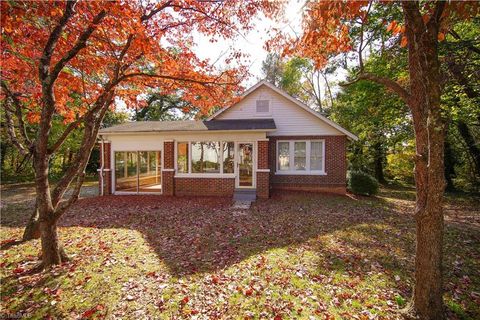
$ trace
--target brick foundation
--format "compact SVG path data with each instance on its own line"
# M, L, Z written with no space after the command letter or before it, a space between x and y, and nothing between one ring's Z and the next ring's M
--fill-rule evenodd
M346 136L276 136L270 138L270 179L271 187L275 189L290 190L329 192L344 194L346 193ZM326 175L279 175L275 174L277 157L276 154L276 145L278 140L314 140L317 139L325 139L325 169Z
M173 196L175 193L174 178L174 171L162 171L162 194L164 195Z
M256 188L257 197L263 199L269 198L270 190L270 183L269 185L270 179L270 173L268 172L257 172L256 174L257 178L256 183L257 187Z
M175 195L182 196L217 196L232 197L235 187L235 178L192 178L188 177L182 178L178 177L174 178L175 190Z

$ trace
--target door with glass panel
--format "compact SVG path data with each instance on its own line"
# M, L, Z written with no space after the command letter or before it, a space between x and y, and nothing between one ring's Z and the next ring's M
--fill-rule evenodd
M237 186L235 187L244 188L252 188L254 185L254 177L253 172L254 164L254 160L253 143L238 143L237 150L237 164L238 170L236 182Z
M161 192L161 151L132 151L128 152L124 151L115 152L115 192L122 192L134 193L143 192Z

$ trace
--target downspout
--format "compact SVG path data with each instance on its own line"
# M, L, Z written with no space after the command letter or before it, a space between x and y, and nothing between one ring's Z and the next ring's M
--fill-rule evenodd
M100 191L100 195L103 196L104 194L104 140L102 135L101 138L101 157L100 176L100 182L101 186Z

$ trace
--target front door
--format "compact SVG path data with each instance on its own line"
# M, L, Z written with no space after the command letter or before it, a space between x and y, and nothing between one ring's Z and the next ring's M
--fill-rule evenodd
M253 143L238 143L237 148L237 167L238 169L236 183L236 187L241 188L252 188L254 185L254 177L253 173L254 163L254 156Z

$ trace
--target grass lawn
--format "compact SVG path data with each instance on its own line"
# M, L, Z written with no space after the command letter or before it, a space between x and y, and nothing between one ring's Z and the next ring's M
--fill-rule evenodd
M248 211L232 211L230 199L204 198L177 198L157 196L129 196L89 197L81 200L61 219L60 236L71 261L50 271L32 275L27 272L37 262L40 245L37 241L8 246L11 241L20 238L32 204L27 196L14 198L22 191L15 190L2 198L1 304L2 316L8 314L30 318L161 318L306 319L401 319L399 311L411 297L414 266L414 246L413 191L408 189L387 189L375 198L365 198L303 193L275 193L269 200L260 200ZM457 195L447 197L445 249L445 299L450 319L480 319L480 211L478 198Z

